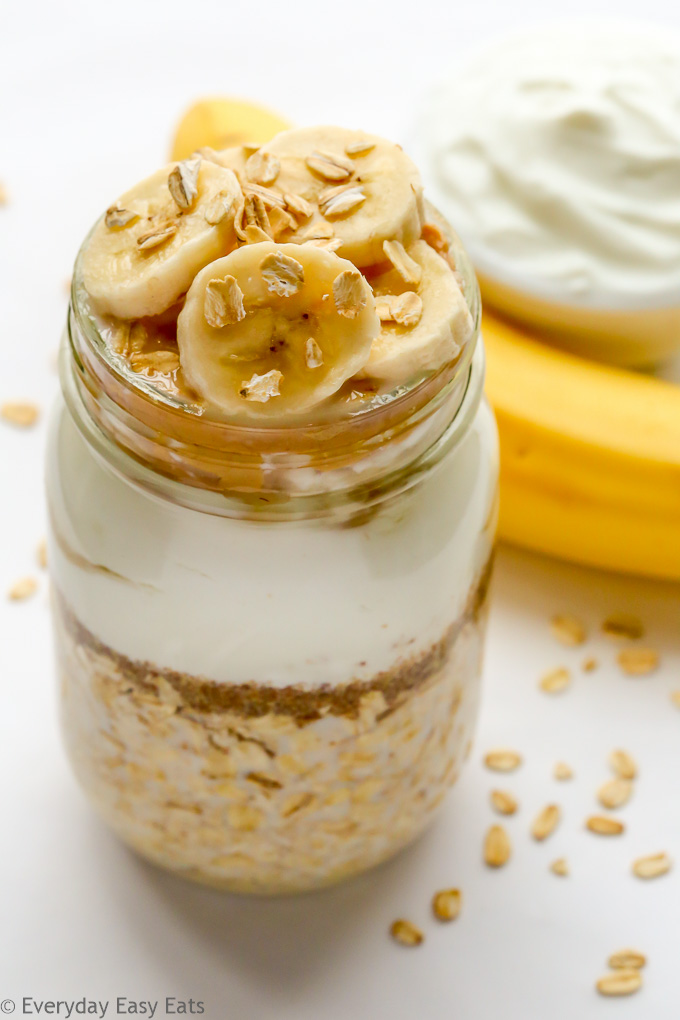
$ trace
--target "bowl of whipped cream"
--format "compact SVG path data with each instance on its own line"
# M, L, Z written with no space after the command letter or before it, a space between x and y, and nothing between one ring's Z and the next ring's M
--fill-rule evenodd
M536 329L550 341L583 355L623 366L649 366L662 362L680 348L680 37L671 30L621 22L576 22L553 25L497 40L473 56L429 95L416 140L435 202L456 225L476 267L485 301L501 313Z

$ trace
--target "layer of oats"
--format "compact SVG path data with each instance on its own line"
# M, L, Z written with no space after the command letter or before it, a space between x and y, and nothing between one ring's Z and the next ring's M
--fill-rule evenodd
M74 618L63 599L56 596L55 619L66 743L77 777L101 815L128 844L153 861L192 879L232 890L265 893L296 891L332 883L381 862L421 833L456 777L470 745L476 712L488 581L487 570L471 592L465 612L427 652L371 679L338 686L272 688L252 683L225 685L131 661L101 643Z

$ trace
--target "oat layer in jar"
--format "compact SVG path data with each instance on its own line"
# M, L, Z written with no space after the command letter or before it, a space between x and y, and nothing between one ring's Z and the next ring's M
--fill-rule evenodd
M304 890L337 881L381 862L412 840L428 825L470 751L478 699L497 500L497 440L492 415L482 396L484 369L476 282L456 236L424 202L416 169L398 146L360 132L323 128L285 132L259 150L203 151L184 163L164 168L122 196L96 226L79 254L61 362L63 400L54 412L47 464L55 628L63 733L74 772L95 809L120 837L143 856L186 877L227 889L263 894Z

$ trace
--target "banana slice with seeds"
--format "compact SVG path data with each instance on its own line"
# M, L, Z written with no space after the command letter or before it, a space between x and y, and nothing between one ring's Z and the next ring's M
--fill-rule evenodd
M331 227L329 236L339 240L338 254L361 268L384 261L383 244L388 239L408 245L420 237L422 222L422 184L416 167L399 146L375 136L336 127L318 127L289 130L276 136L258 151L258 166L270 164L277 169L270 188L294 199L286 208L296 217L294 203L301 200L306 211L306 228ZM226 159L243 159L231 149ZM293 237L294 242L308 240L302 233Z
M98 311L125 319L157 315L172 305L189 287L195 275L203 266L233 249L237 243L234 227L234 212L242 196L239 183L232 170L196 157L158 171L123 195L96 226L83 253L82 268L84 285Z
M455 275L446 261L427 242L418 240L405 251L392 249L393 265L388 271L369 277L375 296L377 311L382 323L381 333L372 346L370 356L360 376L371 377L393 383L404 383L422 373L434 371L456 357L473 332L473 320ZM404 276L420 281L407 283Z
M179 317L177 335L182 369L190 385L202 396L228 415L277 419L305 412L328 398L364 366L381 327L369 283L352 264L334 254L311 245L260 243L246 245L203 268L192 284Z

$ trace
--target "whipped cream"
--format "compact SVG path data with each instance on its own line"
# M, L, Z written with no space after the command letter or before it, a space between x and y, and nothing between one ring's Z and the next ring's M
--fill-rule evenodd
M592 307L637 307L649 304L677 304L680 291L680 39L669 32L615 23L557 25L500 41L477 56L451 80L434 90L420 139L428 157L433 198L457 228L478 269L484 274L544 297Z

